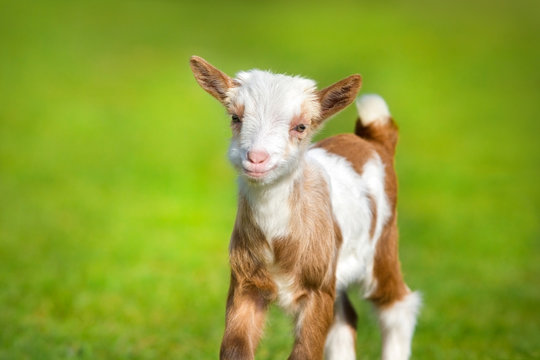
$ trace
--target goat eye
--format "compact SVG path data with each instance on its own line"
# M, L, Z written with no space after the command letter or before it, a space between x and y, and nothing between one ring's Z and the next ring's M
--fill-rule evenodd
M232 122L235 123L240 123L241 121L238 115L234 114L230 117L232 118Z
M294 129L298 132L301 133L305 131L306 129L306 125L302 124L297 125Z

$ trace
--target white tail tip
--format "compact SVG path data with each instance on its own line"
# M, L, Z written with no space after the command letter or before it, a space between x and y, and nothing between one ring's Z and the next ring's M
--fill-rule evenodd
M378 122L383 124L387 122L390 116L390 112L388 107L386 103L382 97L378 95L374 94L363 95L363 96L356 99L356 104L358 113L360 118L363 125L367 125Z

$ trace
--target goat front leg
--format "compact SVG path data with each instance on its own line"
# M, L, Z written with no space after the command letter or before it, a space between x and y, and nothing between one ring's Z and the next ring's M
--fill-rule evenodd
M240 286L233 276L231 281L227 303L225 332L220 351L220 360L249 360L254 359L255 350L262 334L262 330L269 302L264 296L263 292L252 286L246 287Z
M288 360L323 360L324 343L333 320L333 312L335 296L319 290L314 290L306 293L306 298L302 301L301 306L296 317L296 336L294 346L291 354Z

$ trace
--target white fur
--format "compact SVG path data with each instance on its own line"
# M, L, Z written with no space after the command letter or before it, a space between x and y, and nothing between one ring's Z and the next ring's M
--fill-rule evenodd
M356 360L355 340L348 324L340 321L334 321L334 322L327 336L325 347L325 360Z
M421 305L421 298L418 292L413 292L408 294L405 298L400 301L393 304L388 308L379 311L379 321L382 333L383 346L382 355L382 360L404 360L409 359L411 352L411 343L414 330L416 323L416 318Z
M294 279L290 276L285 275L275 271L271 271L273 280L277 286L278 290L278 302L281 307L289 311L295 310L293 308L295 290L294 287Z
M248 200L253 212L254 219L269 242L276 238L283 237L288 234L290 217L290 210L289 206L283 206L289 202L289 194L292 192L293 180L280 181L264 186L252 186L243 178L239 178L239 184L240 190Z
M326 360L356 360L355 339L353 336L355 335L350 326L346 321L346 315L341 301L337 298L335 309L335 313L334 322L327 336L325 344L325 350L324 352Z
M373 93L368 95L364 95L356 99L356 104L359 116L363 125L368 125L372 123L378 122L385 123L390 116L390 112L388 107L386 103L382 97Z
M320 148L313 148L308 151L307 156L319 163L326 173L329 180L330 193L334 214L342 232L343 240L337 266L337 290L345 290L351 283L359 283L364 286L364 296L369 296L376 284L372 274L374 252L381 231L391 212L384 188L384 166L379 156L375 152L371 159L364 165L362 174L358 174L347 160L342 157L328 152ZM372 215L368 195L372 196L375 201L377 212L376 228L372 239L370 236L370 231Z
M240 135L233 137L229 149L229 159L239 172L248 165L246 152L256 150L265 151L271 156L266 167L273 170L259 183L268 184L273 182L280 177L291 172L298 163L301 153L301 149L289 140L290 122L297 115L304 113L309 117L316 117L320 111L320 106L315 95L316 85L314 81L298 77L294 77L257 70L237 74L236 80L240 86L230 88L227 94L228 101L244 106L244 113L242 127Z

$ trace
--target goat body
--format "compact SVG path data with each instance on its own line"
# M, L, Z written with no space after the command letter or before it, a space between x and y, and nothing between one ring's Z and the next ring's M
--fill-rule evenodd
M383 342L383 359L407 359L410 355L410 346L420 302L418 294L410 291L403 281L398 256L398 235L396 219L397 183L393 165L398 132L383 99L375 95L364 96L357 101L359 116L354 134L337 135L311 145L311 137L322 125L324 121L351 103L355 98L361 83L360 75L353 75L322 90L317 90L313 81L299 77L293 77L256 70L238 73L234 80L199 57L192 57L191 66L198 83L225 106L230 115L233 135L229 149L229 159L239 173L239 189L238 212L230 243L231 282L227 302L226 327L220 353L221 359L253 359L261 334L268 305L276 301L296 318L295 342L289 359L330 359L355 359L356 314L345 292L351 284L360 284L365 298L373 301L379 316Z

